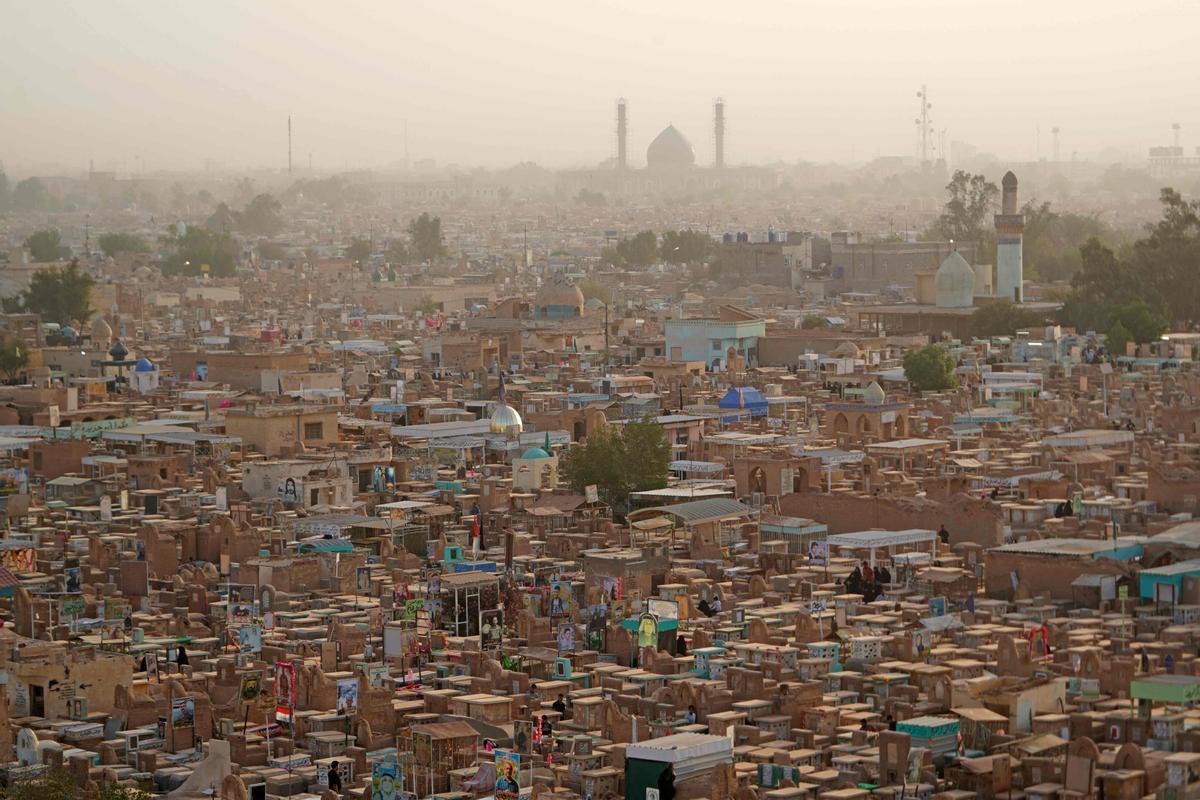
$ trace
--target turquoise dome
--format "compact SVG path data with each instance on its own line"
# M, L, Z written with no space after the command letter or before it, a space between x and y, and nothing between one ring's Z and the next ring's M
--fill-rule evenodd
M522 459L526 460L550 458L550 454L540 447L533 447L524 452Z

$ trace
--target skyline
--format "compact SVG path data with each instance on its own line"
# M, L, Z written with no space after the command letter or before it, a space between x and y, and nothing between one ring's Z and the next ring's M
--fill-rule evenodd
M0 37L12 67L0 76L0 99L10 118L0 131L0 162L17 173L28 165L60 164L68 170L187 171L211 162L227 169L286 169L288 115L293 119L295 164L325 170L385 167L403 162L405 123L410 157L466 166L504 167L529 160L553 168L593 167L615 155L616 98L628 99L631 164L643 164L646 144L670 123L690 137L700 165L712 163L712 101L720 95L727 103L726 159L730 165L779 161L858 162L916 153L916 90L929 86L936 140L963 141L1010 162L1051 157L1052 127L1060 127L1062 160L1116 150L1144 159L1146 147L1171 143L1171 123L1179 121L1188 153L1200 142L1200 115L1187 82L1200 62L1186 34L1200 15L1194 7L1162 0L1133 7L1066 0L1047 8L1026 0L1009 4L1002 18L983 5L919 0L900 9L886 2L761 3L740 19L719 4L662 2L649 9L615 1L564 14L555 4L532 0L504 13L475 0L448 9L430 5L383 7L357 1L341 4L336 13L315 2L160 7L128 2L93 4L50 3L0 10Z

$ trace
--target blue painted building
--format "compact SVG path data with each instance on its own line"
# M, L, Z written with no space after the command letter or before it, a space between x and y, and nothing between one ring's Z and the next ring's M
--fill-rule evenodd
M585 300L581 291L577 286L560 282L551 282L543 286L539 291L531 309L534 319L560 320L565 319L576 319L582 316L585 304Z
M696 318L667 320L665 328L666 347L671 361L702 361L712 370L721 370L727 367L727 354L731 348L743 357L748 367L758 364L758 340L765 335L765 321L747 316L742 319Z
M1184 578L1188 576L1200 576L1200 558L1149 569L1144 569L1138 574L1139 586L1139 596L1143 601L1153 602L1160 601L1170 603L1178 603L1182 600Z

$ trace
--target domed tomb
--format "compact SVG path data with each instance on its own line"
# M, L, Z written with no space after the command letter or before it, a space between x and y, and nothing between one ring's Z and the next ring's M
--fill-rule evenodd
M944 260L937 271L934 278L936 306L940 308L966 308L974 306L975 272L961 254L955 251Z
M693 147L686 137L672 125L668 125L651 143L647 150L647 164L650 169L678 169L690 167L695 164L695 152Z

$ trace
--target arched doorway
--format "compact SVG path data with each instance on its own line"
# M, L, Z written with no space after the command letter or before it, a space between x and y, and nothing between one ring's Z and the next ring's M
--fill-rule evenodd
M807 490L808 486L808 474L806 469L802 467L793 468L793 484L792 489L793 493L801 493Z
M750 493L766 493L766 477L765 472L762 467L757 466L752 468L749 474L749 489Z

